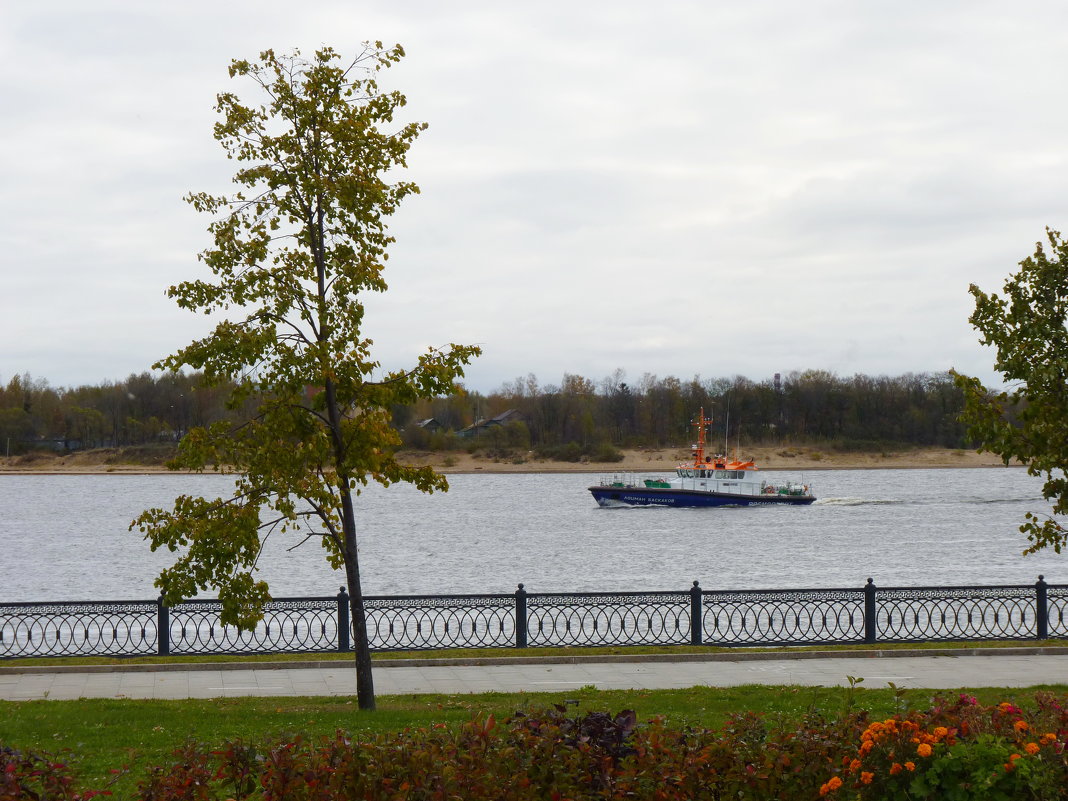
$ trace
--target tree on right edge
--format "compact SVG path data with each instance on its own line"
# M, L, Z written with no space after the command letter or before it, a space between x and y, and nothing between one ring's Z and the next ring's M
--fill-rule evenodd
M968 321L981 333L981 343L996 348L995 369L1003 375L1007 389L997 392L988 389L976 378L954 373L955 381L964 393L965 408L960 419L968 425L968 434L980 443L980 450L999 455L1007 465L1014 459L1025 465L1030 475L1044 476L1043 497L1052 503L1052 516L1028 512L1019 530L1027 535L1031 545L1023 553L1030 554L1050 546L1058 554L1068 543L1068 529L1053 516L1068 514L1068 389L1068 243L1059 232L1047 228L1048 248L1038 241L1034 254L1020 262L1020 270L1004 282L1004 297L983 292L975 285L969 286L977 307Z

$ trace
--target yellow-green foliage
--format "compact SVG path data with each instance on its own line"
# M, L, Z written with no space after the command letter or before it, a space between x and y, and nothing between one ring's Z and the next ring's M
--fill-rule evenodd
M238 166L234 194L193 193L186 200L214 218L208 229L215 243L199 255L214 279L185 281L167 293L184 309L227 315L212 332L154 365L175 371L187 367L202 371L206 385L230 387L229 407L252 409L241 425L221 422L191 430L183 439L173 466L196 470L225 466L236 475L232 497L215 499L180 497L172 510L150 509L133 522L155 548L179 551L176 561L155 582L170 605L208 588L218 590L224 623L250 629L260 617L270 589L254 573L262 542L267 535L318 540L334 568L344 568L351 598L361 707L374 707L358 559L354 499L368 482L410 482L425 492L447 489L447 481L430 468L403 466L392 455L401 440L390 424L390 408L458 390L456 381L479 348L459 345L427 351L410 370L383 371L371 353L371 340L362 333L364 293L385 291L384 268L390 242L385 221L417 185L395 179L424 123L394 124L394 113L407 102L401 93L379 90L379 74L404 56L402 48L373 43L347 63L328 47L307 58L264 51L257 62L233 61L230 77L252 81L260 101L246 104L229 91L218 95L215 137Z

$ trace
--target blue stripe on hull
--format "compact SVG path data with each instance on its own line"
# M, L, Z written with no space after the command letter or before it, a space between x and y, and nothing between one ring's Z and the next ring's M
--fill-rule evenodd
M590 487L589 490L600 506L647 506L692 507L804 505L812 504L816 499L810 496L765 495L754 496L686 490L603 487Z

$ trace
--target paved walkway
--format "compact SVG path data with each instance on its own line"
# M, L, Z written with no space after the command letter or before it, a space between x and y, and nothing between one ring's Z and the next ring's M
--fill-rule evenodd
M1000 654L992 650L973 655L895 656L890 651L882 658L854 655L797 658L766 654L741 654L729 658L674 660L549 662L469 665L453 664L375 666L375 689L379 696L429 693L528 692L569 690L590 685L602 689L652 689L753 684L822 686L848 685L848 676L864 678L863 687L884 687L891 682L900 687L943 689L986 686L1024 687L1040 684L1068 684L1068 654L1018 653ZM342 696L355 694L355 670L346 663L322 663L317 667L287 667L189 670L187 665L168 665L163 669L32 672L0 672L0 700L108 698L171 699L241 696Z

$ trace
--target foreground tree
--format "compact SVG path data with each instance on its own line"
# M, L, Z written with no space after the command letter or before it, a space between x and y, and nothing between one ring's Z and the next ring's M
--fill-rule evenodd
M386 183L387 174L405 165L406 153L425 123L406 123L390 134L382 130L406 100L400 92L380 92L376 75L404 56L400 46L388 50L375 42L345 66L331 48L317 51L312 59L262 52L259 62L233 61L229 76L252 79L266 105L244 105L230 92L218 95L215 135L231 158L243 164L233 179L242 189L232 196L193 194L186 199L199 211L211 214L214 245L200 255L216 279L184 282L168 290L180 307L207 313L239 310L238 319L221 321L211 334L157 363L156 368L201 370L208 385L231 386L230 408L252 405L256 412L239 427L223 422L189 431L172 466L189 469L220 468L238 474L232 498L178 497L172 510L150 509L133 521L152 546L182 553L155 581L168 605L213 587L222 601L222 622L247 629L255 626L269 597L267 584L253 576L265 538L275 531L320 540L333 567L344 569L351 605L359 707L373 710L375 702L358 556L355 497L372 480L384 485L406 480L425 492L448 489L445 479L429 468L402 467L392 456L399 439L390 424L389 406L450 393L479 348L454 345L426 352L413 369L382 374L360 329L364 314L361 293L386 290L382 272L391 241L384 223L404 197L419 190L413 182Z
M977 306L969 321L981 333L981 342L996 349L995 367L1004 377L1009 390L994 393L986 389L978 379L956 374L956 382L965 394L965 410L961 418L969 425L969 434L980 442L982 450L1000 455L1007 465L1012 459L1024 463L1031 475L1044 475L1043 498L1052 502L1053 515L1068 514L1068 406L1068 244L1058 232L1047 229L1048 252L1040 241L1033 256L1020 262L1020 271L1008 278L1004 286L1005 297L984 293L973 284L970 289ZM1028 513L1020 530L1032 542L1025 554L1051 546L1058 554L1068 541L1068 530L1052 516Z

